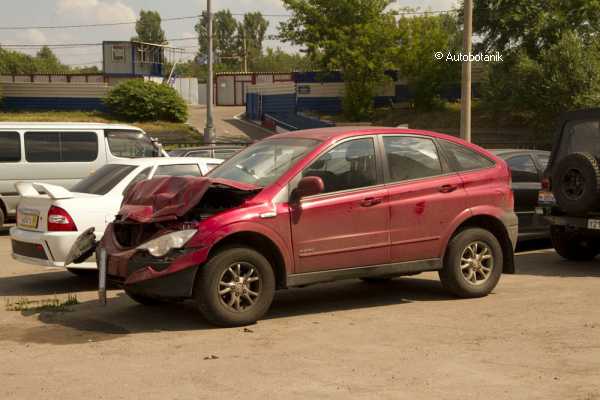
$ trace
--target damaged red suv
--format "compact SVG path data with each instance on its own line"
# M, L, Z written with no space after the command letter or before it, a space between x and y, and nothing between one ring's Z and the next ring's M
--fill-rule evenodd
M514 272L513 252L517 234L517 219L514 213L509 171L505 162L477 146L437 133L391 128L327 128L274 135L240 152L203 178L173 177L140 182L130 190L115 221L107 229L100 246L106 254L108 279L120 281L128 295L139 303L148 304L164 300L193 299L206 319L217 325L232 326L254 323L266 313L273 299L275 290L343 279L383 280L428 271L438 271L444 288L459 297L479 297L489 294L498 282L502 272Z

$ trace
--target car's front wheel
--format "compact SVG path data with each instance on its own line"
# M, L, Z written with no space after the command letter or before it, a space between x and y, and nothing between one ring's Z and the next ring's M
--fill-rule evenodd
M576 231L567 231L563 226L552 226L550 230L553 247L560 256L568 260L575 261L588 261L594 259L600 251L600 249L598 249L599 241L590 238Z
M449 243L444 260L443 269L439 271L440 280L445 288L457 296L467 298L487 296L495 287L501 276L503 268L503 258L502 249L498 240L491 232L480 228L468 228L455 235Z
M204 265L200 267L194 289L194 298L200 311L209 322L221 326L240 326L254 323L264 315L270 306L274 296L275 286L275 278L272 266L264 256L255 250L244 247L230 247L220 251Z

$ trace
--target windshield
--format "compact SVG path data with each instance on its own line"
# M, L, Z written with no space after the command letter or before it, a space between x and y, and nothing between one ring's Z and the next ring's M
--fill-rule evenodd
M72 192L102 195L107 193L119 183L130 173L138 167L130 165L107 164L91 175L77 183L71 190Z
M207 175L212 178L221 178L254 185L261 187L265 187L273 183L297 162L315 148L319 141L311 139L307 139L290 138L288 139L273 139L260 142L240 152Z
M110 151L114 156L124 158L161 157L160 150L144 132L129 130L106 130L106 136Z

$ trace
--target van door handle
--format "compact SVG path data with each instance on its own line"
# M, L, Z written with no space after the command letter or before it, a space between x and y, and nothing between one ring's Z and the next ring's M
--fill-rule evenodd
M376 205L382 203L383 199L381 198L370 197L362 200L362 202L360 203L362 207L371 207Z
M439 192L444 193L450 193L456 190L458 187L457 185L447 184L445 185L443 185L438 188Z

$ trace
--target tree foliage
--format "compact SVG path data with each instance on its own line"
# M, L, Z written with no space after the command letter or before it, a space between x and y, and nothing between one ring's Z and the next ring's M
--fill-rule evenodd
M260 12L251 12L245 14L242 22L238 26L238 37L241 42L239 45L242 51L242 54L246 56L250 66L253 66L256 61L262 54L262 46L269 23Z
M361 120L371 116L375 91L385 80L385 70L391 67L394 48L397 33L394 13L385 9L393 1L387 0L283 0L284 5L293 15L279 26L281 36L293 44L303 46L310 56L319 56L324 70L341 70L345 83L345 91L343 106L346 117L352 120Z
M217 64L221 64L230 70L235 68L241 69L245 55L249 65L251 69L253 64L262 54L262 47L269 23L260 12L254 12L246 13L240 23L236 20L228 9L216 12L213 16L213 50ZM208 14L204 11L195 29L199 37L199 56L205 60L208 52L207 46L208 40L207 26L208 22Z
M474 30L483 37L484 48L502 51L518 48L530 57L535 58L544 50L556 44L562 39L564 32L571 31L584 40L594 37L600 30L600 1L580 0L474 0Z
M460 63L449 63L442 60L435 60L434 53L440 51L445 54L458 51L461 47L461 32L458 20L454 15L426 15L401 18L398 22L399 38L399 44L396 48L394 60L402 78L406 79L411 92L415 94L414 105L419 109L430 110L441 102L439 95L445 85L460 82Z
M600 106L600 41L587 42L573 32L565 32L557 43L541 50L537 58L531 58L524 49L513 53L506 63L495 66L491 69L484 100L497 112L518 113L539 130L547 130L559 117L561 113L574 109L596 107Z
M139 79L134 79L125 82L112 89L105 99L105 103L112 114L124 119L132 121L160 121L185 122L187 118L187 106L182 98L174 89L169 86Z
M147 43L162 44L166 43L165 33L161 26L161 17L158 11L146 11L141 9L139 18L136 23L135 27L137 36L131 39L133 40Z
M7 50L0 47L0 75L6 75L33 74L50 74L67 73L72 71L69 67L61 63L60 61L50 48L45 46L39 50L36 56L31 56L27 54L15 51Z
M240 42L237 35L238 31L238 23L228 9L216 12L213 16L213 52L218 62L232 67L239 65L240 47ZM198 34L199 54L202 57L206 57L208 53L208 14L204 10L199 21L194 28Z

